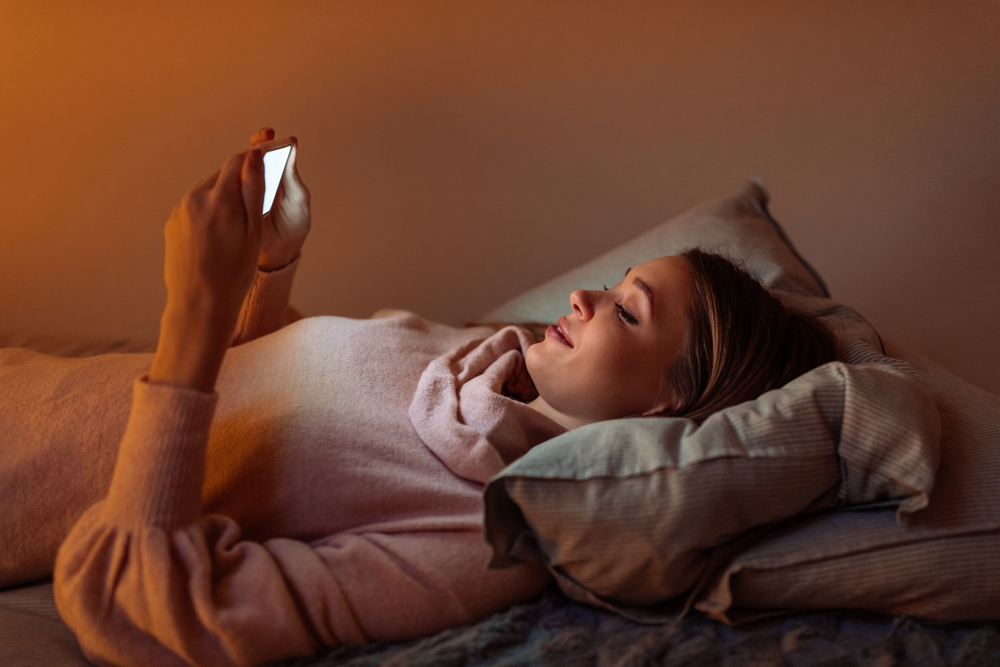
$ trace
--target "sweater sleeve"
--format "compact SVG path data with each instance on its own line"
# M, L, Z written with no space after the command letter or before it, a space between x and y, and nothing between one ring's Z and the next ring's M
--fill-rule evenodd
M76 634L87 657L102 665L250 665L313 653L323 646L413 637L464 624L539 592L549 580L544 570L529 567L486 571L489 550L479 530L432 531L408 533L346 532L309 544L282 537L262 543L241 540L239 526L226 516L201 514L200 502L206 442L217 396L140 381L135 382L133 406L107 497L84 514L60 547L54 575L56 600L61 616Z
M289 303L290 294L299 259L297 258L285 266L272 271L258 270L251 287L243 302L233 339L232 345L237 346L273 332L302 317Z

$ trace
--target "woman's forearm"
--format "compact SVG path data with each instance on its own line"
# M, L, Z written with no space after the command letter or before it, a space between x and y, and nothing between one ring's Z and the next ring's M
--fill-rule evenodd
M188 317L172 312L168 309L161 318L160 337L148 377L150 382L192 389L206 393L213 392L224 355L229 343L232 328L216 327L209 318Z

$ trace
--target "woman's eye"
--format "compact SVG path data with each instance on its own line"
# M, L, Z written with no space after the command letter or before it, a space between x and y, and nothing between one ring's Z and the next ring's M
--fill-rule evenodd
M637 324L637 320L621 305L616 303L616 307L617 307L620 318L627 323L632 324Z

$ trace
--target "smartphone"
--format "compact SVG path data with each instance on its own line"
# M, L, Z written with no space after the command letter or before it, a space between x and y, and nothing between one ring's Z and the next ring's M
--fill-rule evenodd
M291 145L287 145L269 151L263 155L265 190L262 214L267 214L272 207L291 149Z

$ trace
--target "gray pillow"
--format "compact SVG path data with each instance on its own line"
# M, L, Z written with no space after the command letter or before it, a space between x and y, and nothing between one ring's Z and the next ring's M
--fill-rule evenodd
M676 255L693 246L719 252L744 260L747 267L769 288L779 288L789 292L822 297L830 296L820 275L798 255L777 223L772 219L767 210L768 194L760 181L748 180L739 191L729 196L703 203L588 262L517 296L480 317L481 322L553 322L568 311L568 296L575 289L600 289L602 285L618 283L627 268L663 256Z
M857 313L828 299L823 281L797 254L767 210L767 192L753 180L735 194L695 208L604 255L489 312L483 320L553 320L566 311L570 290L617 280L628 266L698 245L739 260L786 303L820 316L836 334L839 359L755 400L718 412L699 426L689 420L673 418L626 419L589 425L543 443L492 479L485 492L486 535L494 550L493 567L534 559L545 563L569 597L643 617L650 606L697 593L732 555L770 525L796 515L844 505L891 504L900 522L927 505L938 463L940 423L931 394L907 363L885 357L878 334Z

